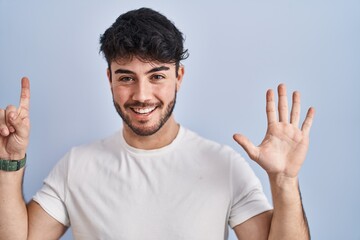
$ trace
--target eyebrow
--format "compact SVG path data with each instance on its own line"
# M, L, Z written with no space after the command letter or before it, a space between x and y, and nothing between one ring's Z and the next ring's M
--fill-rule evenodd
M152 69L145 73L147 74L160 71L165 71L171 69L169 67L163 66L159 66L161 67L156 67Z
M134 72L129 70L123 69L117 69L115 72L115 74L134 74Z
M152 73L160 71L165 71L171 69L168 67L164 66L161 66L153 68L146 72L146 74ZM134 74L136 73L132 71L127 69L123 69L119 68L120 69L115 70L115 74Z

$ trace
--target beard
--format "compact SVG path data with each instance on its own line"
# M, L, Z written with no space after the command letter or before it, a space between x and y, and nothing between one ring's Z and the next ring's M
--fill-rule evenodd
M175 94L173 99L166 107L165 105L166 110L164 114L163 113L157 123L149 127L141 126L136 126L131 120L129 116L127 116L118 103L117 104L113 98L113 101L114 105L117 112L122 119L125 124L136 134L140 136L149 136L154 134L160 130L170 117L172 114L175 107L176 101L177 91L175 91ZM130 104L125 104L124 107L129 109L131 107L143 107L154 106L154 104L150 104L139 102L134 102ZM164 108L164 104L159 104L158 103L157 108ZM147 122L140 122L141 124L145 124Z

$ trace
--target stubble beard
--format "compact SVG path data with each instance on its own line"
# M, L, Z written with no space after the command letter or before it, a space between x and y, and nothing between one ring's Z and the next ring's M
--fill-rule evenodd
M113 101L114 105L117 112L122 119L125 124L137 135L140 136L149 136L154 134L160 130L168 120L171 116L175 107L176 101L177 91L175 91L175 95L173 100L166 106L166 110L159 120L155 125L148 127L146 127L136 126L131 120L123 111L118 103L117 104L113 98ZM153 104L149 104L138 102L137 102L125 107L129 108L129 106L140 106L142 107L153 106ZM161 105L157 107L163 108L163 104L160 104ZM145 124L145 122L143 123L139 122L142 124Z

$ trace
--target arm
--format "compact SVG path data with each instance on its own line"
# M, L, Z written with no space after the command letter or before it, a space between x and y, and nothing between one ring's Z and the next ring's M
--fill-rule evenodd
M6 240L10 239L14 240L35 239L57 239L65 232L65 227L50 216L39 206L35 203L31 201L27 208L22 193L22 184L24 172L24 168L17 171L11 172L0 170L0 240ZM23 78L22 83L20 103L19 107L9 106L5 109L0 109L0 158L8 160L17 160L22 159L25 155L29 140L30 124L29 114L30 90L30 84L28 78Z
M30 201L27 206L29 219L29 225L28 240L57 240L66 232L67 228L62 224L56 220L47 213L44 210L39 204L34 201Z
M290 122L288 119L288 105L285 85L280 84L278 88L279 101L278 105L279 119L277 117L273 90L267 91L267 102L266 107L268 127L265 137L261 144L257 147L244 136L239 134L234 135L234 139L243 147L248 154L250 158L257 162L268 174L271 188L274 208L271 219L265 219L261 214L236 227L235 231L239 239L310 239L309 229L302 205L298 182L298 174L305 159L309 143L309 134L315 112L313 108L309 109L301 129L298 128L300 117L300 95L297 91L293 93L293 103L290 115ZM248 228L262 227L267 224L269 230L269 234L263 234L257 238L250 238L244 234Z
M18 171L12 172L8 172L0 170L0 216L0 239L26 239L27 235L27 212L25 203L22 194L22 183L24 172L24 168ZM27 78L22 78L22 86L20 104L18 109L14 106L9 106L5 109L0 109L0 158L8 160L21 160L25 155L29 137L30 123L28 114L30 93L29 86L29 82Z
M24 169L22 169L16 172L5 172L0 170L0 217L0 240L16 239L26 239L27 235L27 212L25 203L22 194L22 190L21 188Z

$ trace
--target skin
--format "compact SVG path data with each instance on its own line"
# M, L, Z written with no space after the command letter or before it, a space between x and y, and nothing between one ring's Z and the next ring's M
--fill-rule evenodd
M266 96L266 110L268 127L264 139L259 146L255 146L249 139L240 134L234 134L234 140L242 146L252 160L258 163L267 173L269 177L273 200L274 209L272 218L269 212L260 215L248 221L245 225L255 221L260 217L264 219L261 223L272 221L264 225L270 226L268 238L262 233L263 236L257 236L252 238L246 237L247 232L243 230L244 224L235 227L235 232L239 239L305 239L309 239L309 230L303 211L298 183L298 175L301 167L305 160L309 144L309 135L315 112L313 108L309 109L301 128L299 128L300 116L300 92L294 92L292 99L292 106L289 120L288 104L285 84L278 85L278 119L276 108L274 93L272 90L268 90Z
M156 149L168 145L176 136L180 126L176 123L173 115L167 116L169 113L169 105L174 104L176 93L180 88L184 73L184 68L180 66L176 77L175 64L167 64L155 62L144 62L139 59L134 57L129 61L113 61L110 66L107 73L112 93L114 102L119 107L118 112L122 112L123 118L128 120L124 122L130 122L132 127L125 123L123 129L124 137L128 144L134 147L142 149ZM138 112L156 108L147 114L139 114ZM138 129L138 132L146 132L151 134L140 135L139 133L134 132L132 128ZM162 119L169 117L167 121L161 125Z
M237 237L242 240L261 239L308 239L308 228L303 212L298 186L298 174L303 163L308 149L310 129L314 115L314 109L310 108L300 130L298 126L300 121L300 96L298 92L293 93L293 103L289 121L285 84L281 84L278 88L279 101L278 105L279 119L277 119L276 109L273 90L269 90L266 95L267 103L266 108L268 123L268 128L264 139L260 145L256 146L244 136L236 133L233 138L245 149L251 159L255 161L268 173L273 197L274 210L257 215L234 228ZM177 77L175 73L175 65L153 62L149 64L133 57L130 61L113 61L107 73L114 102L123 116L129 122L124 124L123 131L124 137L128 144L134 147L144 149L156 149L167 145L173 141L179 131L179 126L169 108L174 101L177 92L180 88L184 73L184 68L180 66ZM66 227L47 214L36 202L31 201L26 207L21 190L24 168L16 172L10 172L0 171L0 239L31 239L41 240L58 239L66 231ZM20 102L19 107L11 106L0 110L0 158L17 160L24 157L29 140L30 122L29 118L30 100L30 84L28 78L22 78L22 84ZM146 133L140 136L139 132ZM132 129L136 128L138 133Z

